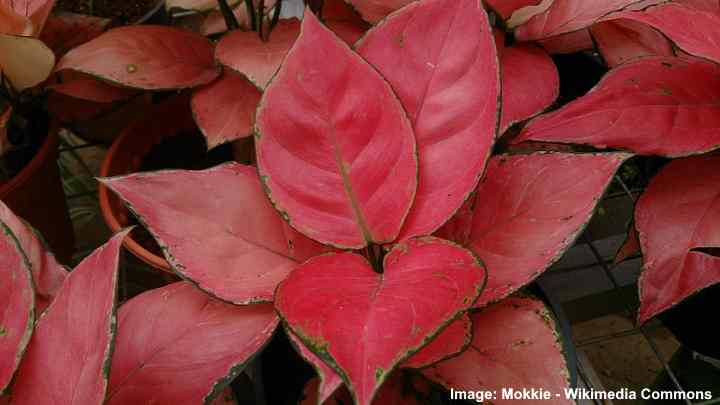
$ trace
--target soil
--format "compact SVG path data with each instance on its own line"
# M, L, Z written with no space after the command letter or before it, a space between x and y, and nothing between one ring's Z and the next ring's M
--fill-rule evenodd
M148 153L143 157L141 165L137 171L142 172L172 169L201 170L213 167L225 162L234 160L231 144L222 145L208 152L204 138L198 131L193 133L185 133L165 139L152 147ZM163 256L161 249L147 230L142 226L138 226L133 232L133 238L147 250L159 256ZM130 225L140 225L135 217L130 218Z
M8 132L7 136L12 148L4 155L0 159L0 184L11 179L19 173L28 165L38 152L42 145L48 133L50 120L47 114L41 110L37 109L26 113L21 114L14 114L8 125Z
M149 12L152 11L159 1L157 0L63 0L58 0L56 6L56 10L92 15L112 19L115 25L122 25L135 23Z

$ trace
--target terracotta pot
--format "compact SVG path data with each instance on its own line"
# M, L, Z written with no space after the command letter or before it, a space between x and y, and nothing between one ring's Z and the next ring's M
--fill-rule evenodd
M100 173L100 177L109 177L130 174L136 172L141 165L143 157L157 144L164 139L186 132L196 130L196 126L192 118L188 96L179 95L152 106L147 111L146 115L132 123L122 131L109 150L103 163ZM107 224L113 232L117 232L123 228L130 225L131 214L119 198L107 188L100 184L99 191L99 200L102 213ZM146 249L131 235L124 240L124 246L134 255L144 262L155 268L168 272L172 272L169 265L165 259Z
M69 263L74 250L74 230L69 216L67 203L60 177L59 168L57 163L58 153L58 135L59 125L53 121L48 134L35 157L15 177L4 183L0 183L0 199L16 214L25 220L40 232L49 245L51 249L62 263Z

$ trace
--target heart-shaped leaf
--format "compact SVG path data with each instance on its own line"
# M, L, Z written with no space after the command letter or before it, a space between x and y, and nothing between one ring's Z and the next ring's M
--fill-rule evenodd
M108 405L120 405L138 403L170 404L175 403L209 403L218 396L271 337L278 323L278 319L271 305L236 306L213 299L186 282L179 282L141 294L123 305L118 312L118 330L108 392Z
M424 368L457 355L466 349L472 340L472 322L469 315L465 314L453 322L424 347L413 355L402 364L402 368ZM343 382L341 377L329 366L309 349L291 331L287 332L296 348L303 358L314 367L320 380L317 389L318 405L322 404L342 386ZM377 397L374 402L378 402L381 398Z
M109 25L111 21L110 19L81 14L69 13L64 12L52 15L48 19L46 25L41 34L40 38L55 54L59 58L66 54L69 50L85 43L97 37L103 33Z
M288 52L295 42L300 32L300 21L294 18L286 20L281 20L273 30L268 41L261 40L256 32L235 30L224 36L219 42L214 55L220 63L242 74L260 89L264 89L279 69Z
M498 125L499 73L493 34L485 10L479 0L427 0L409 5L370 31L357 46L358 52L370 63L378 69L394 88L413 124L418 144L420 177L415 202L401 233L399 239L431 234L446 222L461 206L475 187L489 158Z
M321 251L321 247L290 229L267 200L254 168L237 164L227 164L203 171L186 171L178 170L139 174L100 180L118 194L154 236L163 250L168 261L176 272L193 281L203 290L226 301L238 304L272 301L276 286L295 266L297 261L302 261Z
M560 110L539 117L532 121L513 142L518 143L527 140L591 145L600 148L616 148L629 150L642 154L675 157L707 152L720 146L720 65L693 58L647 57L615 68L588 94L568 104Z
M643 323L695 293L720 281L720 258L694 249L720 247L720 234L717 227L720 222L720 156L703 156L672 161L653 179L638 201L635 213L635 222L644 259L644 269L639 281L640 305L638 321Z
M84 260L68 275L58 295L38 322L12 388L13 404L26 405L57 403L72 405L100 405L104 403L115 332L115 311L118 258L122 241L127 231L118 234Z
M0 296L0 396L4 394L10 383L20 363L33 331L35 316L35 305L33 285L30 264L25 256L17 239L10 228L2 222L0 237L0 291L4 291ZM5 208L0 202L0 207Z
M515 37L521 41L529 41L542 39L568 33L589 27L607 14L614 12L639 3L650 3L645 0L597 0L593 1L577 0L555 0L545 11L532 17L525 23L515 29Z
M608 66L614 67L634 59L647 56L675 56L672 45L663 34L644 24L631 20L619 19L599 22L591 27L590 31L600 52Z
M27 259L32 276L35 293L35 312L39 314L44 311L57 294L61 287L68 273L63 266L59 264L54 256L46 247L33 229L14 214L5 204L0 201L0 224L8 229L12 234L24 255Z
M34 86L46 80L53 70L55 63L55 57L52 51L44 44L40 40L30 37L0 34L0 70L3 74L17 90L23 90Z
M358 11L363 18L370 23L374 24L379 22L389 14L417 0L344 0L352 5L354 9Z
M189 88L209 83L218 76L219 70L214 63L213 46L209 41L201 36L185 30L165 26L136 25L116 28L106 32L100 36L68 52L59 62L57 70L69 69L96 76L102 79L130 87L148 90L163 90Z
M404 110L390 87L378 73L321 24L311 12L306 10L301 34L272 83L266 90L258 110L256 143L258 168L271 199L294 228L317 241L343 248L363 248L370 242L381 244L395 239L411 206L417 183L417 165L414 134Z
M288 326L312 351L339 371L359 405L370 404L378 388L395 367L424 346L447 325L473 304L485 283L485 269L470 252L451 243L437 238L410 239L396 246L384 258L384 274L377 274L363 257L352 253L333 254L316 257L299 266L279 285L275 299L276 308Z
M471 393L482 391L494 391L499 393L503 390L544 389L557 395L542 403L555 404L575 404L571 400L565 399L564 390L570 388L568 379L569 373L557 336L553 319L541 301L524 297L511 297L480 312L473 315L474 334L473 341L469 348L459 356L445 361L423 371L425 376L449 389ZM499 395L491 401L496 404L511 404L517 402L510 399L504 399Z
M668 37L679 47L684 51L693 55L709 59L720 64L720 49L717 45L720 41L720 31L716 28L720 22L720 7L716 1L679 1L677 2L669 2L641 11L626 11L610 15L606 19L624 19L633 20L650 26L660 31Z
M204 87L196 89L192 96L191 104L194 118L205 137L209 149L224 143L251 136L255 119L255 112L261 97L260 91L242 76L236 72L226 69L222 74L221 78Z
M501 135L514 124L532 117L540 113L551 105L559 95L560 81L557 69L552 59L541 49L531 45L519 44L512 47L501 49L500 61L502 68L502 115L500 127Z
M476 306L481 307L506 297L532 281L560 257L569 248L591 218L597 203L619 167L631 155L622 153L600 154L535 153L528 155L500 155L491 159L486 177L478 188L468 247L480 256L490 270L487 285Z
M48 86L47 87L62 94L79 99L91 101L98 103L110 103L127 99L137 94L137 90L121 87L111 85L98 80L90 76L73 72L64 73L62 82Z

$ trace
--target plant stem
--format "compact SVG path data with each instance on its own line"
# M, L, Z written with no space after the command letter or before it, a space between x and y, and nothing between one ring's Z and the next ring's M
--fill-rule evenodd
M271 22L270 27L270 31L276 26L279 21L280 13L281 15L282 5L282 0L277 0L276 3L274 13Z
M237 29L240 27L238 22L234 14L232 9L227 2L227 0L218 0L218 4L221 12L223 16L227 27L229 31Z
M250 21L250 26L251 30L257 30L256 12L255 11L254 5L252 0L245 0L247 11Z
M258 11L258 29L259 36L262 41L266 41L266 37L265 39L263 32L264 30L265 8L265 2L264 0L260 0L259 2Z
M366 249L366 254L369 261L375 272L379 274L383 274L383 265L382 265L384 253L382 247L378 245L370 243Z

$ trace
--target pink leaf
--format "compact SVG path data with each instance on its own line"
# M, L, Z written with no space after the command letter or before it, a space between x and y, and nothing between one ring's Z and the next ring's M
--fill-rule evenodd
M378 388L397 365L424 346L460 313L472 305L484 285L485 273L483 267L471 253L448 242L434 238L410 239L394 247L384 258L384 274L375 273L364 257L351 253L344 253L318 256L302 264L283 281L278 288L275 299L276 308L289 327L315 353L341 371L343 379L353 393L358 405L370 404Z
M220 79L210 84L195 90L191 102L194 118L205 137L209 149L224 143L251 136L255 119L255 112L261 97L260 91L243 77L233 71L225 69Z
M416 190L417 168L415 141L410 123L390 87L377 72L323 26L311 12L306 11L301 34L272 83L265 92L258 111L256 145L259 172L277 209L283 213L294 228L317 241L343 248L362 248L369 242L381 244L395 239L411 205Z
M389 14L416 0L345 0L355 8L365 20L373 24L378 23Z
M365 33L370 27L352 7L342 0L324 0L322 13L323 19L329 28L333 31L344 41L349 45L354 45Z
M536 299L521 297L511 297L480 312L473 315L474 337L471 346L459 356L438 364L424 371L425 376L449 389L472 392L483 391L495 391L499 393L504 389L543 389L553 394L549 400L539 402L550 404L575 404L570 400L565 398L563 394L565 389L569 388L569 375L552 317L543 304ZM496 399L492 399L493 404L510 404L516 402L498 395Z
M402 368L423 368L458 355L468 347L472 338L472 322L469 315L465 314L452 323L424 347L413 355L402 364ZM291 340L303 358L314 367L320 380L317 394L320 405L324 402L343 385L342 379L335 371L316 355L297 337L292 332L288 331ZM380 398L376 398L374 402L378 402Z
M604 16L610 13L640 2L639 0L595 0L591 1L581 0L555 0L547 10L530 18L526 23L516 28L515 33L517 39L521 41L527 41L543 39L587 28Z
M632 20L619 19L600 22L592 26L590 31L602 56L610 67L614 67L631 60L647 56L675 56L672 45L662 34L646 25Z
M595 47L592 37L588 29L585 29L556 36L538 41L538 44L544 48L549 54L566 54L578 52L583 50L592 49Z
M32 35L33 29L31 21L26 17L16 13L14 9L10 5L5 2L0 0L0 34L19 35Z
M417 136L420 172L418 189L414 205L398 239L431 234L446 222L461 206L475 187L489 158L498 124L499 72L493 34L488 22L488 17L479 0L429 0L411 4L389 18L368 33L357 47L360 54L380 71L393 87L409 115Z
M224 300L238 304L271 301L277 284L295 267L297 261L303 261L308 256L298 256L298 247L307 255L323 251L320 247L289 229L268 201L254 168L237 164L227 164L203 171L170 171L139 174L100 180L118 194L141 220L163 248L166 258L176 272L198 284L201 289Z
M536 6L542 2L542 0L486 0L486 2L490 8L498 14L502 19L507 20L510 18L515 11L522 9L526 7Z
M33 331L35 311L35 305L33 285L30 264L24 254L17 238L9 227L4 222L0 224L1 231L0 236L0 291L4 292L0 296L0 396L4 394L10 383L20 363ZM0 208L6 210L5 206L0 201Z
M610 15L607 19L627 19L646 24L662 32L684 51L696 56L702 57L720 63L720 49L717 45L720 41L720 31L716 28L720 22L720 12L717 1L686 1L676 3L670 2L642 11L627 11Z
M12 390L14 405L54 403L85 405L104 404L115 329L115 312L118 256L122 241L128 230L118 234L84 260L68 275L59 294L38 322L29 346L18 371Z
M82 14L66 13L58 13L49 17L40 38L55 54L59 58L66 54L69 50L85 43L101 35L106 29L111 21L110 19L91 16Z
M57 70L70 69L95 76L108 81L135 88L149 90L162 90L188 88L209 83L218 76L219 70L214 63L212 44L203 37L184 30L163 26L137 25L121 27L113 29L67 53L58 63Z
M587 144L600 148L616 148L629 150L642 154L675 157L706 152L717 148L720 143L720 69L718 65L701 60L661 57L648 57L616 67L588 94L568 104L560 110L541 116L531 122L513 142L536 141L581 144Z
M129 301L120 308L118 315L118 331L108 391L108 405L116 405L146 403L170 404L175 403L207 403L216 398L271 337L278 323L278 319L271 305L236 306L213 299L186 282L180 282L158 289L149 291Z
M653 179L637 203L635 214L635 221L644 260L644 270L639 281L640 299L641 303L638 315L638 322L643 323L695 293L720 281L720 258L694 249L720 247L720 234L717 227L720 222L720 156L702 156L672 161Z
M35 294L35 312L39 314L44 311L59 291L68 273L63 266L59 264L54 256L47 248L30 226L12 213L4 203L0 202L0 223L9 230L17 241L28 262L32 275Z
M261 40L256 32L235 30L224 36L218 43L215 56L220 63L242 74L260 89L264 89L276 73L288 52L295 42L300 32L300 22L295 18L287 20L283 20L278 23L267 42Z
M84 74L72 72L67 72L73 74L63 74L64 80L60 83L49 85L48 88L74 98L91 101L98 103L111 103L116 101L125 100L137 94L137 90L121 87L111 85Z
M469 246L484 262L490 270L488 284L476 305L481 307L506 297L532 281L556 261L575 240L592 216L596 205L618 168L630 155L621 153L605 154L536 153L529 155L502 155L494 157L489 164L487 176L478 188Z
M19 16L27 18L31 24L31 32L7 32L20 35L27 34L37 37L42 31L46 21L55 3L55 0L0 0L0 22L2 22L2 16L10 10Z
M560 81L559 75L555 64L545 51L531 45L519 44L502 50L500 61L502 68L502 114L500 130L501 135L514 124L523 121L540 113L551 105L559 95Z

